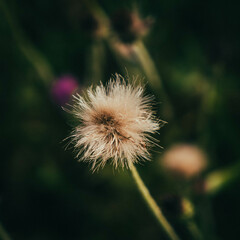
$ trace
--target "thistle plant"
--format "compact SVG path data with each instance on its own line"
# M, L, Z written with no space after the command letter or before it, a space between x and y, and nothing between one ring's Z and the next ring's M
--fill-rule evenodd
M90 163L93 171L105 166L107 162L112 163L115 168L122 167L130 170L138 188L145 201L162 227L170 238L176 240L178 238L173 229L164 216L155 201L150 194L148 189L145 185L140 177L134 164L141 161L150 160L149 146L156 144L156 140L150 135L160 129L160 120L156 119L151 108L151 103L152 97L144 95L144 88L140 86L130 85L117 73L115 79L111 79L105 88L102 84L94 89L90 87L87 92L86 96L74 95L75 101L70 111L79 123L71 133L70 140L76 152L76 157L81 161L86 161Z

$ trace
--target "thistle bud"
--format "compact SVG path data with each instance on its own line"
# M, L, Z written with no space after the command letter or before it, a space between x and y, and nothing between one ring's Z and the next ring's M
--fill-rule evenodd
M114 16L112 18L112 24L113 28L117 33L119 37L123 42L127 43L131 43L147 34L153 22L153 19L149 17L145 19L141 19L138 13L137 12L133 12L126 10L121 10L117 12L116 12Z

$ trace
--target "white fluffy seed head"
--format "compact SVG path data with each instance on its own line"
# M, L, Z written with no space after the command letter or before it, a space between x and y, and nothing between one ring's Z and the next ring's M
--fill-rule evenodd
M156 120L151 109L151 97L143 95L144 87L127 84L120 75L116 74L115 78L110 80L105 88L102 84L94 89L90 87L87 92L86 96L75 95L71 112L78 122L70 137L75 150L77 154L76 156L79 160L86 161L92 164L93 171L105 165L110 160L116 169L119 166L128 168L130 164L138 162L140 160L149 160L149 156L148 147L155 143L155 139L150 136L159 129L159 121Z

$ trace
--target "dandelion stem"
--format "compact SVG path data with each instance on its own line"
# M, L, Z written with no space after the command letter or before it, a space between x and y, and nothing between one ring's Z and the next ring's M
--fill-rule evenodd
M171 240L179 240L179 238L176 234L174 230L168 222L166 218L164 216L161 210L151 195L148 189L142 180L137 170L133 164L130 164L130 168L132 175L139 190L143 198L155 217L162 228Z
M5 240L11 240L11 239L8 234L0 222L0 239Z

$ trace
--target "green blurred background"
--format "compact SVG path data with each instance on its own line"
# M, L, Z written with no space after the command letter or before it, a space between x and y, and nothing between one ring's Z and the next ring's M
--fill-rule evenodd
M108 42L100 39L92 33L94 27L89 17L89 5L79 0L6 1L6 5L0 0L0 60L1 120L0 200L0 221L12 238L17 240L134 239L165 239L164 235L139 195L128 171L114 170L109 166L92 175L87 164L77 162L71 150L64 151L65 143L61 141L68 136L71 130L71 118L52 100L49 81L44 81L24 53L18 41L19 35L24 34L23 39L40 52L49 63L55 78L67 74L75 75L82 89L100 81L106 82L115 72L132 77L132 72L149 82L148 78L135 62L119 60L109 46ZM160 102L155 108L160 117L169 123L161 129L159 139L163 150L156 149L153 153L153 161L137 166L141 175L158 203L164 210L163 195L181 195L181 187L178 182L169 181L159 163L161 154L172 145L179 142L185 142L197 144L207 153L210 165L201 178L213 170L230 166L239 161L240 111L239 77L240 35L239 1L173 1L103 1L97 2L111 19L122 9L130 11L137 9L142 19L150 15L154 22L148 34L143 41L160 74L167 99L150 84L147 85L147 93L156 95L156 102ZM205 239L240 239L239 221L240 211L239 181L235 181L221 192L213 196L190 195L196 205L196 214L195 219ZM183 239L192 239L170 202L170 210L165 209L164 213ZM174 116L165 113L169 109L162 109L169 104L173 107ZM91 54L97 45L99 55ZM9 17L15 23L15 27L9 23Z

